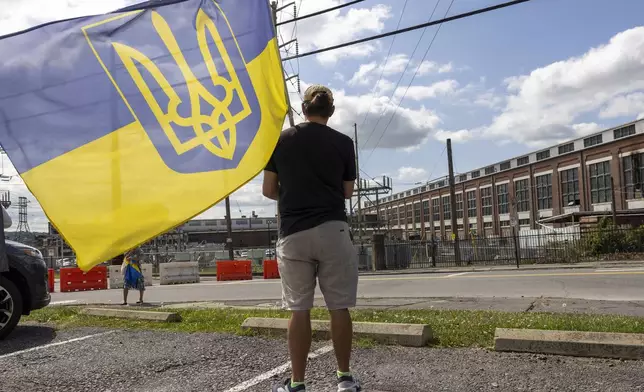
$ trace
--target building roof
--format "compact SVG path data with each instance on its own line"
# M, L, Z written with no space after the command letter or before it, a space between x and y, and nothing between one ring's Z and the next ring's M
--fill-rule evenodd
M551 159L574 153L600 145L604 145L616 141L644 134L644 119L624 124L582 137L557 144L550 147L537 150L533 152L518 156L463 173L455 174L455 183L457 184L474 179L482 178L534 163L546 162ZM442 188L448 186L448 176L443 176L416 187L383 198L380 202L385 203L405 198L414 195ZM366 208L374 204L367 203Z

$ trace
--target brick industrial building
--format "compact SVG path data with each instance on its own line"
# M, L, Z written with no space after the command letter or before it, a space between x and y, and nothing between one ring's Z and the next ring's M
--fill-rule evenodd
M615 208L622 214L644 209L641 186L644 175L644 119L490 165L486 167L455 175L457 221L459 237L464 238L473 233L489 236L510 234L512 221L522 229L539 229L543 223L563 225L588 212L611 211L612 201L611 176L614 182ZM369 203L364 210L366 214L375 214L380 217L380 224L396 236L408 238L413 236L447 238L451 235L451 200L447 178L441 178L418 187L386 197L377 205Z

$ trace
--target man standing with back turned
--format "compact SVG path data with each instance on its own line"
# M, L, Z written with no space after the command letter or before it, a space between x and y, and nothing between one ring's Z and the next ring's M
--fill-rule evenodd
M324 86L312 85L305 91L302 109L307 121L282 132L274 152L264 172L263 195L278 202L280 218L280 237L277 248L278 267L281 276L284 306L292 312L288 332L288 345L292 366L292 377L282 384L273 387L273 392L294 392L305 391L305 373L312 335L310 318L317 278L331 317L331 333L338 366L338 391L355 392L360 391L359 382L351 375L350 362L353 334L351 317L348 309L356 305L358 277L357 255L351 240L344 202L352 197L356 176L355 153L352 139L325 125L335 110L332 92Z

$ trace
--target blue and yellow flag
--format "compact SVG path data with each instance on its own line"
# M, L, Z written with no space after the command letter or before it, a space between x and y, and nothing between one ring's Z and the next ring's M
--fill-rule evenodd
M78 266L86 270L179 225L215 204L258 174L266 164L277 141L287 109L281 63L267 0L168 0L145 3L138 9L53 23L0 38L0 143L53 224L77 253Z

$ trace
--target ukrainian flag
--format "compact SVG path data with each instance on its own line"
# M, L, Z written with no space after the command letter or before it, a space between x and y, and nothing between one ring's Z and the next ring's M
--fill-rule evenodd
M166 0L153 2L107 15L81 18L48 24L0 39L0 143L53 224L77 253L78 266L86 270L179 225L215 204L258 174L266 164L276 144L287 109L281 63L268 2L264 0Z

